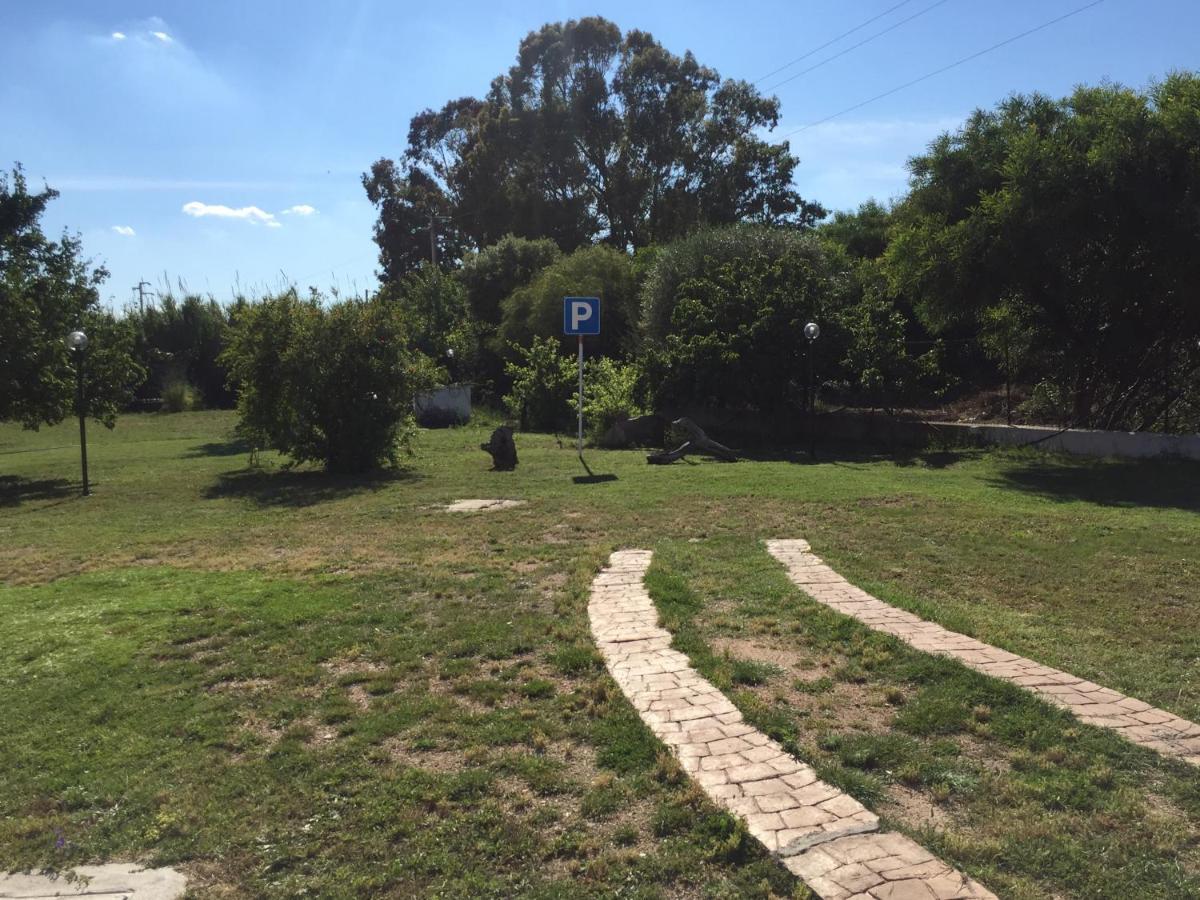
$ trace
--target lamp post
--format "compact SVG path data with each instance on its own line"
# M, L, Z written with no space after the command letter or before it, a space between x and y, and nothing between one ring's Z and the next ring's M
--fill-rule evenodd
M76 330L69 333L66 339L67 345L72 352L75 362L77 376L76 395L76 408L79 421L83 492L84 497L90 495L88 472L84 396L84 352L88 344L88 339L84 331Z
M809 322L804 327L803 332L807 342L807 376L808 424L810 447L810 459L815 459L815 397L813 371L813 361L814 345L820 334L820 326L814 322Z

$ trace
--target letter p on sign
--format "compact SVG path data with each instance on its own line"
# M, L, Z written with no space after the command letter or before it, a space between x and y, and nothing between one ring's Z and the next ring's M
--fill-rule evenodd
M600 299L593 297L564 297L564 335L598 335L600 331Z

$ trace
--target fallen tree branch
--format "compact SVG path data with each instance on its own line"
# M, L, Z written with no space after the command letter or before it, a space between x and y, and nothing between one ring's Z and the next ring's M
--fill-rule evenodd
M672 451L664 451L647 456L647 463L654 465L666 465L681 459L689 453L703 453L727 461L736 461L739 457L735 451L709 438L703 430L690 419L684 417L673 421L673 425L687 432L691 438Z

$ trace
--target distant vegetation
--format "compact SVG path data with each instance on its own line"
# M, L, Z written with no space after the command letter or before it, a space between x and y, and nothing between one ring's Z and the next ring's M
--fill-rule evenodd
M764 139L779 116L778 101L661 46L650 35L591 18L546 26L522 40L516 64L481 99L463 98L414 116L402 156L376 162L363 183L379 214L380 286L370 303L283 294L221 306L210 298L166 295L146 310L112 316L98 306L105 271L82 262L79 238L45 239L38 220L55 191L30 194L19 166L0 182L0 417L33 426L60 420L73 409L73 368L62 337L77 325L90 332L88 410L108 423L129 402L167 410L239 405L257 439L340 468L332 454L281 421L268 426L263 400L283 371L264 362L271 336L255 332L270 308L280 330L329 320L305 351L317 354L306 391L340 391L323 365L373 358L382 322L389 341L404 341L383 367L401 366L404 390L375 406L339 394L338 407L390 410L379 434L403 433L404 396L431 377L475 383L477 395L537 428L565 427L574 393L569 344L559 336L562 295L595 294L604 298L603 334L587 346L605 409L592 412L607 423L649 408L670 414L703 408L781 421L806 403L808 351L824 403L894 410L925 407L1014 383L1017 420L1103 428L1200 431L1200 169L1200 76L1177 72L1141 91L1113 85L1079 88L1067 99L1015 95L973 116L910 162L910 193L887 206L874 201L830 216L791 186L797 161L786 145ZM822 335L810 348L801 331L808 320L820 322ZM327 428L308 410L302 428ZM373 463L389 455L363 450Z

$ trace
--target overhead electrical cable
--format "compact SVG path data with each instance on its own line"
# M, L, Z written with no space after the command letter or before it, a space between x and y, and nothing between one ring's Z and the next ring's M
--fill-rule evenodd
M775 91L780 87L805 75L863 46L946 3L949 0L936 0L938 1L880 31L869 37L840 51L805 69L788 77L768 88L763 90L768 93Z
M1089 3L990 46L858 103L818 120L814 121L781 136L785 139L828 122L834 119L892 95L957 67L1088 10L1101 4L1105 0L1095 0Z
M845 38L913 1L911 0L903 0L875 16L857 25L849 30L810 50L780 67L755 80L754 84L758 84L770 78L795 64L804 60Z

